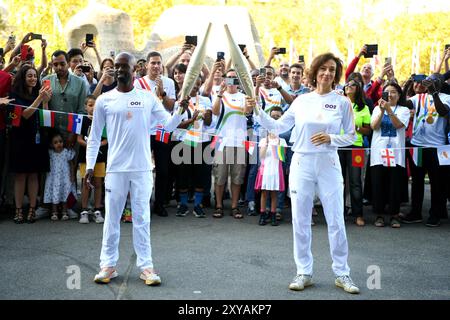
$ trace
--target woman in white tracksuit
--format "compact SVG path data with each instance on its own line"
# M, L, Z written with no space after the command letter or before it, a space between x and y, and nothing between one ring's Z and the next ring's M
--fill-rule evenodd
M117 272L115 268L119 258L120 220L122 211L129 191L131 195L131 203L133 214L133 243L137 258L137 266L142 272L140 277L148 285L157 285L161 283L159 276L154 272L150 240L150 201L153 185L151 166L151 158L150 141L151 123L155 119L164 124L167 131L173 131L181 121L183 117L177 112L171 117L153 93L133 87L132 76L136 61L134 57L127 53L121 53L116 56L114 64L118 83L117 88L102 95L97 99L91 130L87 144L86 161L87 172L85 178L86 183L89 187L101 139L102 131L106 124L109 148L108 153L107 173L105 180L105 217L102 247L100 258L100 271L93 280L98 283L109 283L111 279L117 276Z
M348 249L343 213L343 181L337 148L350 145L356 140L354 119L351 102L345 97L333 90L334 85L338 83L341 77L343 68L341 60L330 53L317 56L311 64L309 78L317 90L297 97L287 112L278 120L272 119L263 112L255 112L257 121L268 130L273 130L279 133L286 132L295 125L292 135L296 138L292 149L294 154L290 168L289 182L292 204L294 251L294 257L298 273L288 288L298 291L312 285L313 261L311 250L311 212L316 189L323 206L328 228L328 236L330 244L330 250L333 262L332 267L336 277L335 284L350 293L359 293L359 289L354 284L349 275L350 269L347 263ZM256 104L249 98L246 103L249 108Z

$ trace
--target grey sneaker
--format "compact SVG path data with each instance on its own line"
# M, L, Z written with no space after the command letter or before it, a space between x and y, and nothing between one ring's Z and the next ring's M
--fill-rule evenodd
M352 280L349 275L343 275L345 276L340 276L336 278L335 283L335 285L339 287L344 289L346 292L354 294L358 294L360 291L358 287L356 286Z
M67 212L70 219L78 219L78 215L74 210L70 209L68 209Z
M38 207L35 212L36 219L40 219L45 218L50 216L50 213L48 209L41 206L42 207Z
M97 210L94 213L95 221L97 224L101 224L104 223L104 218L102 216L101 211Z
M298 291L302 291L305 287L313 285L312 278L312 276L311 275L307 275L299 274L301 275L296 275L292 282L290 283L289 288L291 290Z
M80 215L79 223L82 224L88 224L89 222L89 216L88 218L89 212L85 210L81 212Z

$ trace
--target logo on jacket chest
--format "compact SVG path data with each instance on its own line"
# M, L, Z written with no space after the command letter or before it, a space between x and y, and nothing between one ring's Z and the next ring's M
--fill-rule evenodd
M128 100L128 104L127 107L130 108L144 108L144 103L142 101L136 100L130 100L129 102Z
M324 110L337 110L337 105L329 104L325 104L323 107Z

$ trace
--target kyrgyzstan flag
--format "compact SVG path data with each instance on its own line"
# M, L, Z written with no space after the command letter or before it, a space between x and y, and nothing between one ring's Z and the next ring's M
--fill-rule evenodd
M23 108L20 106L16 105L12 105L9 107L8 114L8 118L12 126L19 127L20 125Z
M76 114L69 114L68 117L68 122L67 131L77 134L80 134L82 129L83 117L82 115Z
M364 159L365 153L364 149L352 149L352 166L355 167L361 167L361 169L364 165Z

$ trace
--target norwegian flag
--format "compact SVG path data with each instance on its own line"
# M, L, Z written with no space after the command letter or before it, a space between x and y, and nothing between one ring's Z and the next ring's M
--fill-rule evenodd
M381 157L383 165L383 166L388 167L395 167L396 165L394 151L391 149L387 148L385 149L381 149L380 154L381 152Z
M163 142L167 144L169 142L170 134L168 131L166 131L162 125L158 125L156 129L156 141L158 141Z

